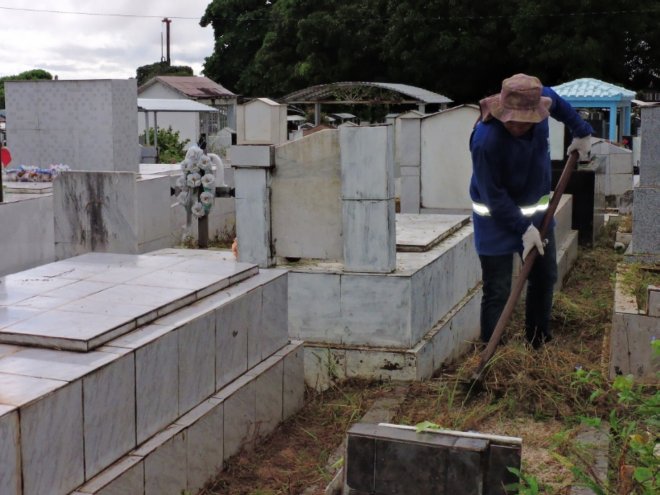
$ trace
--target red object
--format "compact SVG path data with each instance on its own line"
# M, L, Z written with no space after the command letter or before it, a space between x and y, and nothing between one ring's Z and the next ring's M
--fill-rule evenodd
M10 162L11 162L12 158L8 148L1 148L0 151L0 161L5 168Z

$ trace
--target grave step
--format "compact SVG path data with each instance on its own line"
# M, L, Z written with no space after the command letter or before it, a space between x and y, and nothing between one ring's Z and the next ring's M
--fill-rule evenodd
M178 495L185 490L191 494L198 493L208 481L223 469L223 463L242 449L250 449L275 429L280 422L286 419L300 408L304 399L304 387L300 378L302 374L302 342L292 342L184 415L180 417L111 466L75 490L71 495L98 495L111 493L138 495Z
M321 390L328 388L334 382L353 377L381 380L408 381L428 379L442 364L446 364L456 359L469 349L472 341L477 340L479 333L479 307L481 299L481 289L479 285L471 291L428 332L417 345L411 348L391 348L305 342L305 380L308 386Z

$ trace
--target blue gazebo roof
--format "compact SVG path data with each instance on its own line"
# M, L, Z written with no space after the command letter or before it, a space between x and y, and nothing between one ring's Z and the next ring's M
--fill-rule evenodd
M552 87L556 92L573 106L580 108L608 108L610 113L609 122L609 139L617 142L617 132L616 127L618 109L621 109L619 134L626 135L630 133L630 120L632 100L637 96L635 92L616 85L592 78L581 78Z
M635 92L597 79L589 78L581 78L553 87L556 92L565 99L570 100L578 100L583 99L590 100L625 101L630 101L636 96Z

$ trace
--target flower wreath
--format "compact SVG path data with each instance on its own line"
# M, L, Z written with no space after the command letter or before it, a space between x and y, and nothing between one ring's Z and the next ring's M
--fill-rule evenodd
M209 213L214 203L215 191L215 184L216 180L213 174L213 164L209 157L197 146L191 146L188 150L185 158L181 163L181 169L182 173L177 181L177 185L180 189L177 202L196 218L201 218Z

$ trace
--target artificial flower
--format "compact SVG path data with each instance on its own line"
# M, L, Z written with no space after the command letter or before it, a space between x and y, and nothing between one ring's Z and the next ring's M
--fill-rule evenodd
M215 177L213 174L207 173L201 178L201 182L204 187L206 188L213 187L215 184Z
M191 146L188 150L185 158L193 162L196 162L200 160L203 155L203 152L199 147L195 146Z
M202 181L202 177L197 173L192 173L187 176L187 185L190 187L198 187L201 185Z
M202 204L206 206L211 205L212 205L214 200L214 196L211 192L205 191L200 194L200 200Z
M201 202L195 202L192 206L191 210L192 214L195 218L199 218L203 217L206 213L204 207Z

